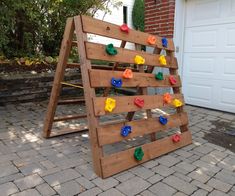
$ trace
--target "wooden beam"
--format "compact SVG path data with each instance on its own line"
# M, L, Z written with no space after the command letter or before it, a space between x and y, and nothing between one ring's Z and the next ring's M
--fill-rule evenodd
M80 128L74 129L68 129L56 130L52 130L50 136L50 138L55 137L61 136L63 135L75 133L80 132L84 132L88 131L88 130L87 126L81 126Z
M142 160L140 161L136 161L134 157L134 154L135 148L133 148L106 156L101 159L101 163L103 168L105 168L105 170L103 170L103 177L106 178L112 175L133 167L140 164L167 153L192 143L191 137L191 133L189 132L185 132L181 134L181 138L180 142L176 143L172 141L171 137L167 137L141 146L144 152L144 156Z
M171 84L169 80L169 75L165 75L163 80L156 80L155 78L155 74L145 73L137 73L139 72L133 73L133 78L131 79L124 79L122 76L123 72L118 71L114 71L94 70L89 70L90 73L91 87L95 88L100 87L112 87L111 82L112 77L117 78L121 78L123 82L122 87L166 87L168 88L172 86L173 87L180 87L181 85L180 76L176 75L174 75L175 79L177 80L177 84L171 85Z
M108 55L105 51L105 45L96 43L86 42L86 46L87 58L91 60L102 60L112 62L126 63L135 64L134 60L136 55L138 55L142 56L145 60L145 65L150 66L155 66L167 68L177 69L176 59L171 60L171 58L167 56L166 57L167 65L161 65L159 61L159 56L161 55L156 54L152 54L145 52L141 51L137 51L126 49L120 48L116 48L118 52L117 55L113 56Z
M101 146L105 145L110 144L124 140L128 140L134 138L138 136L142 136L148 134L155 133L159 131L163 131L171 128L178 127L184 125L188 123L188 118L186 113L178 113L180 114L169 115L171 116L166 116L168 120L168 122L166 125L162 125L159 121L158 117L153 118L153 117L145 119L136 120L128 122L127 121L125 122L107 125L101 126L98 128L98 132L99 144ZM126 125L131 126L132 128L132 132L126 137L121 136L120 131L121 133L121 128Z
M137 96L123 96L109 97L116 100L116 106L114 110L110 113L104 110L105 106L105 102L107 98L108 97L95 97L93 98L94 104L94 111L96 116L100 116L104 115L115 114L124 112L135 111L158 108L169 107L175 107L170 104L165 104L163 101L163 95L139 95ZM134 103L134 99L138 97L144 99L144 104L143 108L141 108L137 107ZM183 94L173 94L171 99L179 99L184 104Z
M85 114L82 114L78 115L69 115L57 117L54 118L54 122L63 121L67 120L71 120L83 118L86 118L88 116Z
M62 105L73 104L81 103L85 102L85 99L82 97L78 98L74 98L61 100L58 101L58 105Z
M84 32L95 34L120 40L124 40L125 41L147 46L154 47L159 47L157 48L163 49L161 40L162 38L156 35L151 35L156 37L156 44L152 45L150 45L147 41L147 40L150 35L150 34L130 29L128 34L120 31L120 26L106 22L87 16L82 16L82 17ZM172 39L168 39L168 47L164 48L165 50L174 51L174 44Z

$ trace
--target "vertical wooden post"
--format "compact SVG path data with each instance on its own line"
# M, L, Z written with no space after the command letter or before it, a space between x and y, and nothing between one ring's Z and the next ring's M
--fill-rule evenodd
M86 55L86 50L85 43L83 42L87 41L87 34L83 32L82 27L82 20L80 16L75 16L77 17L74 17L75 28L75 32L76 34L78 51L80 59L80 64L82 79L84 90L84 94L87 112L88 120L89 132L91 148L93 160L93 166L95 171L98 176L102 177L101 157L103 156L103 152L101 147L99 146L98 141L97 135L98 119L94 114L95 114L94 110L93 99L95 96L95 89L91 88L90 84L89 71L92 68L90 60L87 60Z
M47 138L50 137L53 121L55 114L56 108L58 101L59 96L61 89L61 83L64 77L64 74L67 62L70 52L72 44L72 39L74 32L74 27L73 18L68 18L66 24L66 25L60 50L59 58L57 66L52 89L49 103L46 116L44 123L43 133L43 137Z

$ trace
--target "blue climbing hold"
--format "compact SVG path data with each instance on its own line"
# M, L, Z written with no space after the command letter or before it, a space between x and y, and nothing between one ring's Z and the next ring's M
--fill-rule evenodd
M163 47L167 47L168 46L168 42L167 38L163 37L162 40L162 45Z
M112 86L118 88L120 88L122 85L122 79L118 79L112 78L111 81Z
M123 126L121 129L121 135L124 137L128 136L131 132L132 128L131 126Z
M162 116L159 117L159 122L164 125L166 125L168 121L168 119Z

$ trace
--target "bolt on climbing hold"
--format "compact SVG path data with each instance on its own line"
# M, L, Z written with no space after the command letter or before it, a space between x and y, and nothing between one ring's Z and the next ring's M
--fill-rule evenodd
M174 85L178 82L177 81L174 76L170 75L172 76L169 76L169 80L172 85Z
M132 127L130 126L123 126L121 129L121 135L124 137L128 136L132 131Z
M174 134L172 137L172 141L176 143L180 141L181 139L181 138L180 134Z
M123 73L123 78L129 79L133 78L133 73L131 69L125 69L125 71Z
M168 42L167 38L163 37L162 40L162 45L163 47L167 47L168 46Z
M141 161L142 160L144 155L144 151L143 151L142 147L137 147L134 152L134 156L137 161Z
M171 103L171 99L172 99L171 95L169 93L165 93L164 95L163 93L163 99L164 103L168 104Z
M174 99L172 103L175 107L180 107L184 104L178 99Z
M127 24L122 24L120 27L120 29L122 32L129 33L129 26L128 28Z
M105 102L105 111L112 112L113 110L116 106L116 100L111 98L107 98Z
M141 56L140 55L136 55L134 60L135 62L135 64L140 65L140 64L144 64L145 63L145 59Z
M151 35L147 38L147 42L152 45L155 45L156 43L156 37Z
M159 117L159 122L164 125L166 125L168 121L168 119L162 116Z
M118 53L116 48L114 47L112 43L107 45L106 46L105 50L107 54L112 55L113 56L118 54L116 53Z
M157 72L159 73L155 74L155 79L159 80L163 80L164 79L163 74L162 72Z
M122 85L122 79L119 79L111 78L111 83L113 87L120 88Z
M134 103L137 107L142 108L144 105L144 99L136 97L134 100Z
M163 65L167 65L166 59L164 55L160 55L159 60L160 64Z

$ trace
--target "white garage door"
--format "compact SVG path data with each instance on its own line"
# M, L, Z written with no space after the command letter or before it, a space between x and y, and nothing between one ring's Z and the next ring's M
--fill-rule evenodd
M183 89L186 102L190 104L200 106L226 111L235 113L235 0L188 0L186 4L185 33L183 63Z

